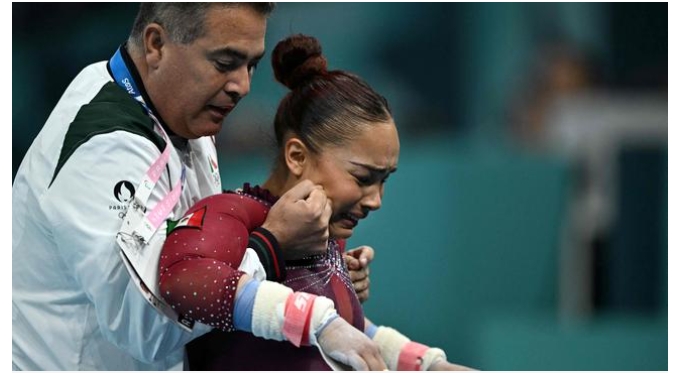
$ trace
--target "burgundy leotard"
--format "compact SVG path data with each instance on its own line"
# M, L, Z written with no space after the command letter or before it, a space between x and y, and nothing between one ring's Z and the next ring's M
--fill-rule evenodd
M234 294L241 272L237 270L247 247L249 234L263 223L270 207L277 199L261 187L250 188L246 183L241 191L211 196L196 203L167 238L160 262L160 287L165 300L187 318L211 325L218 329L191 342L187 349L190 370L329 370L316 347L295 347L291 343L266 340L244 332L232 331L232 315ZM330 240L326 253L294 261L285 261L286 277L282 283L296 291L302 291L328 297L333 300L339 315L360 330L364 330L364 315L341 255L344 249L344 241Z

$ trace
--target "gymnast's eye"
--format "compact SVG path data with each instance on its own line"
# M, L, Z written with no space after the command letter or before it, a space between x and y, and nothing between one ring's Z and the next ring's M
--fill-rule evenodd
M372 184L374 182L373 181L369 174L369 176L354 175L354 177L356 180L358 185L363 186L367 186Z

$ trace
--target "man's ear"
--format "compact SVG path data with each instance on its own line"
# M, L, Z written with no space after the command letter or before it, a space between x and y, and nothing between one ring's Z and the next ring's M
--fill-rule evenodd
M149 68L156 69L163 56L163 48L167 40L166 30L160 25L156 23L150 23L145 28L143 32L144 50L145 57Z
M285 162L288 169L291 174L299 178L307 168L309 163L309 150L305 144L299 139L295 137L291 137L286 141L284 151Z

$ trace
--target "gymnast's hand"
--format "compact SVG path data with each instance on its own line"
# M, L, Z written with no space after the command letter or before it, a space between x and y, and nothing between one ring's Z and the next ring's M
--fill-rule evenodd
M331 214L331 202L327 197L322 187L307 180L303 180L285 193L280 198L271 208L262 227L271 232L277 240L284 254L285 259L298 259L310 255L323 254L327 249L329 231L328 227Z
M369 289L370 283L368 266L374 257L374 250L369 246L361 246L342 254L349 272L351 280L358 298L361 303L364 303L369 297Z
M318 342L325 354L341 363L346 364L359 371L370 370L374 370L381 371L387 368L377 345L363 333L355 328L339 316L332 321L322 330L318 336Z

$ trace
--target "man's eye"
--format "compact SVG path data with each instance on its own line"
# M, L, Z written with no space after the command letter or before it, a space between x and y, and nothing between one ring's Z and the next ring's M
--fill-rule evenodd
M232 63L228 62L215 61L214 63L216 67L219 71L230 71L234 69L235 67L236 66Z
M254 76L253 75L257 67L257 63L256 63L248 66L249 74L250 76Z

